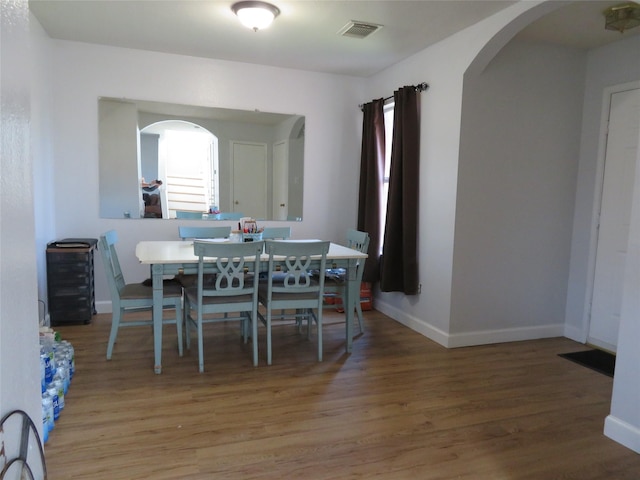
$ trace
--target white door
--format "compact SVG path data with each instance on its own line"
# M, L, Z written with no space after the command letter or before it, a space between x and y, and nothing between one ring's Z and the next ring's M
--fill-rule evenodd
M287 220L288 212L288 148L288 142L284 140L274 144L273 151L273 203L272 208L273 214L272 218L275 220Z
M267 205L265 201L267 189L267 145L263 143L245 142L232 142L233 177L232 204L233 212L240 213L244 216L252 217L256 219L267 219Z
M634 177L638 153L638 144L640 133L640 89L634 89L611 94L608 135L605 156L605 164L602 194L590 322L588 343L616 352L617 347L624 274L629 233Z

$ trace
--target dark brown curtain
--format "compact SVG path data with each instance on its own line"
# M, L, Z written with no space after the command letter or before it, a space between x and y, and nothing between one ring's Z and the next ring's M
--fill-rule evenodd
M394 93L394 123L389 184L389 191L381 266L380 287L383 292L402 292L408 295L417 294L419 288L417 246L419 176L419 127L418 94L415 87L407 85Z
M368 232L370 239L368 254L363 273L363 282L378 282L379 276L380 226L381 195L380 186L383 180L384 170L385 144L384 115L384 99L378 99L363 105L363 124L359 192L358 217L357 230Z

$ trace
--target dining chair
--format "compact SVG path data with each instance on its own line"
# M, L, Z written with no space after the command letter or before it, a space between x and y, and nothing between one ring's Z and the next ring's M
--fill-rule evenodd
M275 239L286 240L291 237L291 227L264 227L262 234L262 240Z
M258 365L257 313L258 303L258 277L255 273L260 270L260 258L263 248L263 242L231 243L218 243L200 242L196 240L193 245L194 253L198 258L197 286L185 289L186 346L190 348L191 327L196 326L198 345L199 372L204 372L203 335L203 324L224 322L234 320L241 322L242 335L246 344L250 325L254 366ZM211 285L204 281L205 274L215 272L215 282ZM230 313L237 314L229 317Z
M324 277L314 278L311 273L315 261L320 260L320 271L324 271L330 242L321 241L299 242L265 240L265 252L268 256L267 280L259 284L258 299L265 308L265 314L257 313L266 327L267 335L267 364L272 365L272 330L273 310L279 310L286 313L277 315L276 319L293 318L297 323L307 319L307 335L310 339L312 321L316 321L317 331L318 361L322 361L323 348L322 343L322 312ZM296 312L287 313L292 310Z
M176 218L179 219L202 219L203 212L189 211L176 211Z
M207 226L203 227L179 226L178 231L179 236L182 240L191 239L215 239L228 238L231 233L231 226ZM197 281L197 275L188 273L179 273L173 278L184 288L189 288L195 286ZM205 277L205 282L210 282L215 281L215 274L210 275L208 273Z
M153 325L153 318L139 319L125 319L125 314L142 311L151 311L153 304L153 288L139 283L126 283L120 265L116 249L118 239L116 230L110 230L99 238L99 248L103 262L111 295L112 305L112 320L106 355L107 359L111 359L114 346L120 328L125 327L148 325ZM183 319L182 310L182 289L179 285L166 283L163 289L163 308L175 309L175 319L163 319L163 324L169 323L176 324L177 331L179 356L183 355L182 323Z
M262 240L288 240L291 236L291 227L264 227L262 234ZM260 275L260 281L265 282L267 277L267 273L263 271ZM281 311L280 316L284 315L284 311Z
M345 296L345 290L347 287L344 276L346 272L341 269L329 269L325 271L325 300L332 298L334 303L325 303L325 308L335 306L337 301L342 301ZM346 246L362 253L367 253L370 241L369 233L352 229L348 229L346 237ZM358 292L358 297L355 303L355 308L361 334L364 331L364 323L361 303ZM357 283L360 288L364 267L364 261L360 261L357 266L356 277Z
M209 219L216 220L239 220L245 216L243 213L237 212L219 212L221 213L213 214L209 214Z
M179 236L182 240L189 239L219 238L228 238L231 232L231 226L207 226L201 227L197 226L193 227L189 226L178 226L178 232Z

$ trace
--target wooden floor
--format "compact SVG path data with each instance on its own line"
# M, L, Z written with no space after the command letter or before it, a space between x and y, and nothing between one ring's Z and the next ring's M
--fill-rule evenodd
M366 312L366 333L355 338L352 355L344 354L344 325L339 314L326 315L324 363L316 362L315 343L299 335L294 325L278 326L274 332L274 365L265 364L264 330L261 334L260 367L252 367L250 349L240 341L236 325L208 325L205 346L205 374L198 374L196 346L182 358L177 356L175 327L165 326L162 375L154 375L151 328L139 327L121 331L111 362L105 360L110 315L97 315L92 324L56 328L75 347L77 370L60 419L45 446L50 480L215 479L368 479L615 480L640 479L640 456L603 436L603 422L609 411L613 379L556 356L587 347L562 338L448 350L376 312Z

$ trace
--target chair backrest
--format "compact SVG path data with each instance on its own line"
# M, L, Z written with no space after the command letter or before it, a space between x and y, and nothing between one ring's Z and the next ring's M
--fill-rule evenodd
M260 258L264 245L262 241L242 243L212 243L195 240L193 245L194 253L198 258L198 301L201 307L202 296L226 296L224 297L252 294L256 300L260 266ZM215 273L215 288L205 288L209 285L203 281L206 273ZM254 275L247 275L247 273L254 273Z
M211 214L209 215L209 219L221 220L239 220L245 216L243 213L235 212L222 212L215 214Z
M273 239L277 239L286 240L291 237L291 227L265 227L262 233L262 237L264 240Z
M357 250L362 253L367 253L369 245L370 239L368 232L359 231L354 229L349 229L347 232L347 247Z
M111 230L100 236L99 243L99 249L103 262L111 294L113 300L119 299L121 290L125 285L125 281L118 258L115 246L118 240L117 234L115 230Z
M231 232L231 226L198 227L180 226L178 228L179 237L182 239L215 238L228 238Z
M329 248L330 242L324 241L298 242L274 241L266 240L265 245L265 253L269 255L269 273L268 278L269 292L302 293L319 292L321 298L324 287L324 275L319 276L318 282L314 282L312 273L319 267L311 265L313 261L320 257L320 271L324 271L326 266L326 258ZM278 281L273 281L277 272ZM280 271L275 270L279 264Z
M185 211L176 211L176 218L181 219L202 219L203 212Z

